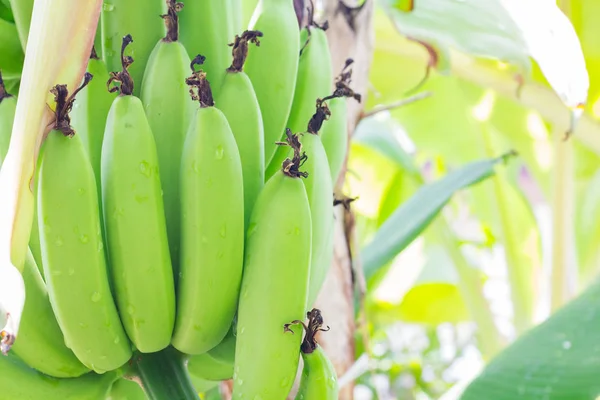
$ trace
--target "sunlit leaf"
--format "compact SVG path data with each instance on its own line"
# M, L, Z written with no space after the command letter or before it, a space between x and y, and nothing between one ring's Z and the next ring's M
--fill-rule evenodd
M528 71L530 67L529 55L521 31L511 16L498 0L419 0L415 2L414 9L408 13L400 10L398 0L386 0L392 17L401 33L409 37L440 47L451 47L473 55L498 59L517 65L521 70Z
M381 267L393 258L417 237L437 215L455 192L464 188L482 181L494 174L494 167L502 158L478 161L468 164L433 183L421 187L409 200L402 204L380 228L371 242L365 246L361 253L364 271L367 278L371 276Z
M491 361L481 374L463 393L461 400L516 400L550 399L593 400L600 394L600 349L597 332L600 325L600 283L596 283L584 293L558 311L547 320L518 339Z

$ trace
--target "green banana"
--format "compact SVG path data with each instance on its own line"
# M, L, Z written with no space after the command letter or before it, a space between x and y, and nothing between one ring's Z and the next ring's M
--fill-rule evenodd
M14 355L9 353L8 357L0 357L0 399L1 400L102 400L106 398L114 381L118 379L119 372L110 372L103 375L89 374L76 378L67 379L53 378L42 374L30 368Z
M304 169L309 175L305 182L306 189L311 210L312 228L312 244L311 263L307 307L311 308L321 288L331 264L333 255L334 221L333 198L333 190L327 157L320 138L317 133L305 133L302 139L302 149L310 155L304 165Z
M234 323L223 340L215 347L208 352L214 359L222 363L233 365L234 364L236 343L236 334L234 328Z
M119 95L114 101L108 114L102 149L102 197L108 249L119 314L129 338L141 353L157 352L170 344L175 318L175 291L167 235L156 146L141 100L132 95L131 80L127 69L133 60L123 58L123 68L113 80L121 82Z
M116 96L108 91L106 86L109 76L105 63L98 58L94 47L87 66L87 71L93 75L94 79L78 95L71 113L71 124L79 135L87 151L96 177L98 193L101 194L101 157L102 145L107 116L112 103Z
M307 313L309 320L308 324L306 325L300 321L293 321L292 324L302 324L306 332L301 348L301 352L304 364L299 389L295 399L298 400L337 400L339 395L339 389L337 381L337 376L333 365L317 342L315 336L320 331L328 331L329 329L322 329L323 321L320 310L314 309Z
M15 97L6 92L6 91L2 77L2 72L0 69L0 169L6 155L9 147L17 101Z
M106 400L147 400L148 398L139 384L131 380L122 378L115 381L110 391L109 397L106 398Z
M216 359L209 353L205 353L198 355L190 356L187 363L188 372L195 377L211 381L218 381L231 379L233 376L233 364L225 363Z
M344 164L348 149L348 143L347 98L353 98L357 101L361 102L361 95L354 92L349 86L351 78L352 72L349 68L354 61L348 58L340 75L336 80L336 89L327 102L331 115L329 119L324 122L321 131L321 139L326 152L331 173L332 182L335 187Z
M136 60L130 71L134 82L141 82L149 58L156 44L164 34L163 22L158 18L166 9L164 0L112 0L104 3L101 16L102 48L102 56L107 65L108 71L118 71L121 67L121 48L122 38L129 33L136 41L135 49L131 54ZM140 88L134 87L134 95L139 96Z
M203 71L195 72L186 82L192 87L199 90L193 97L199 100L200 106L191 125L186 139L181 162L181 274L178 287L178 306L175 330L172 342L174 347L187 354L201 354L218 345L225 336L231 325L236 309L242 273L244 248L244 206L242 169L239 151L225 115L214 106L210 86ZM192 68L202 63L204 58L198 55L192 63Z
M56 121L46 140L44 153L40 167L38 193L38 218L43 262L50 300L67 345L84 365L98 372L104 372L120 367L131 357L130 345L122 325L110 291L104 247L102 239L96 184L92 167L81 141L69 125L68 111L72 106L77 91L68 97L66 85L57 85L52 89L56 102ZM86 73L83 87L92 77Z
M230 27L233 10L230 5L230 0L211 1L207 0L198 0L185 3L185 11L181 16L180 39L190 55L201 54L206 58L203 68L207 75L215 96L219 92L225 75L225 71L229 63L229 51L227 45L233 37Z
M8 5L8 0L0 0L0 19L2 19L9 22L13 22L14 24L14 16L11 9L9 3Z
M16 25L18 32L17 38L20 42L22 46L23 51L26 49L33 9L34 0L10 0L11 9Z
M307 175L298 170L303 159L298 138L288 131L288 142L294 149L294 158L286 160L281 171L274 175L266 184L255 205L247 235L244 271L237 320L237 337L234 370L234 382L233 399L240 400L250 399L277 400L287 398L297 372L302 334L297 328L294 334L284 332L284 323L302 318L305 312L310 265L311 243L311 214L305 187L300 177Z
M258 4L251 21L249 29L262 32L265 36L261 41L261 46L249 54L245 69L253 85L260 107L264 125L265 143L265 166L269 164L276 150L275 142L281 140L292 105L298 68L299 41L300 43L298 24L292 0L261 0Z
M185 80L189 72L190 59L184 47L178 40L178 5L173 1L169 1L169 7L168 14L164 18L169 31L164 39L159 40L153 49L144 74L141 91L141 98L156 144L160 169L160 178L163 190L164 206L171 259L176 282L178 278L180 235L180 208L179 199L180 195L179 182L180 160L186 134L195 111L195 103L190 99Z
M65 346L64 337L56 320L49 300L47 291L32 254L28 252L24 267L23 276L26 292L25 304L20 325L19 336L12 349L15 354L28 365L45 374L60 378L70 378L79 376L89 372L88 368L84 367L75 356L72 351Z
M4 73L6 79L11 78L18 77L20 74L23 66L24 56L23 50L19 41L16 24L0 19L0 68Z
M325 97L330 93L333 83L333 75L328 40L325 32L328 27L327 21L322 25L317 24L313 19L313 10L309 7L309 23L300 33L300 42L303 46L300 55L294 95L291 111L286 126L294 132L302 132L306 130L307 124L314 112L317 99ZM277 171L288 154L286 147L278 147L266 171L267 179Z
M240 36L236 36L233 45L233 63L228 69L221 89L214 102L226 117L233 133L239 150L242 164L244 183L244 199L245 227L247 228L249 219L255 202L264 185L264 131L261 113L252 84L243 69L249 42L259 44L258 38L263 34L253 31L246 31Z

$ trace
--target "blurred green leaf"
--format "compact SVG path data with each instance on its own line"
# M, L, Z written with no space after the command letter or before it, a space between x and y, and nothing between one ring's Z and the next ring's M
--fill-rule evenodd
M365 246L361 253L364 272L367 279L374 275L380 268L392 259L419 235L437 215L455 192L464 188L482 181L494 174L494 166L504 158L498 158L479 161L470 163L455 171L450 173L442 179L422 187L407 201L401 205L379 229L370 243Z
M0 19L2 19L9 22L14 22L14 18L11 10L7 0L3 0L1 1L0 2Z
M598 341L598 329L600 325L600 283L597 282L580 296L566 305L543 323L522 336L492 360L479 377L472 382L462 395L461 400L516 400L550 399L593 400L600 394L600 345Z
M407 36L433 45L440 48L451 47L472 55L502 60L517 65L522 71L529 71L530 65L528 52L521 31L499 0L482 1L478 0L420 0L415 3L414 9L410 12L401 11L398 0L385 0L391 16L402 33Z

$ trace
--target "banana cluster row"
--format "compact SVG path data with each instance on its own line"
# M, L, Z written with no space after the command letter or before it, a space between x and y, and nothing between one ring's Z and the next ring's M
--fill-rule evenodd
M171 346L190 357L187 366L198 388L234 378L234 399L285 399L295 380L301 350L306 363L299 398L338 398L333 367L313 338L323 325L319 310L310 310L321 288L333 256L333 187L343 165L347 147L346 98L361 99L348 86L351 74L349 61L334 82L325 25L318 25L310 16L308 25L299 31L292 0L260 0L249 29L240 34L235 9L229 1L193 2L122 0L103 7L100 58L93 50L83 85L71 95L62 84L53 88L56 120L40 152L35 186L36 213L24 275L27 295L19 337L12 350L25 364L56 378L74 378L92 371L102 374L118 369L131 359L133 352L154 353ZM0 164L7 147L16 100L0 89Z

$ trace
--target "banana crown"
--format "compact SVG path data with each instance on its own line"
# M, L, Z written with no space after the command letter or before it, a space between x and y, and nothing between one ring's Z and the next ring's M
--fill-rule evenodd
M124 55L125 50L128 45L133 42L132 36L129 34L122 38L121 54L121 60L122 70L117 72L110 72L110 76L107 82L107 86L110 93L118 92L121 96L131 95L133 94L134 86L134 82L128 70L128 69L134 61L133 57ZM121 84L117 86L110 87L110 85L115 82Z
M165 42L177 42L179 39L179 30L178 13L183 9L184 5L182 2L178 2L174 0L167 0L167 14L161 15L165 23L167 31L165 38L161 39Z
M301 347L301 351L305 354L309 354L313 352L317 349L318 345L316 338L317 333L321 331L326 332L331 329L328 325L326 329L322 328L324 322L320 309L313 308L311 311L307 312L308 323L299 320L295 320L290 323L284 325L284 332L293 332L290 328L290 326L300 324L306 332Z
M69 112L72 110L76 95L93 79L93 75L88 72L86 72L84 76L84 80L80 87L78 88L69 96L67 85L63 84L59 84L53 87L50 91L55 97L56 106L55 111L55 119L53 123L53 129L61 132L66 136L72 137L76 133L70 124L71 122Z
M202 66L207 58L199 54L191 61L190 67L192 71L192 75L186 79L186 83L190 88L190 95L192 100L200 102L200 108L214 107L214 101L210 84L208 80L205 72L201 69L197 71L195 69L195 65Z
M228 45L232 47L232 58L233 58L231 66L227 70L227 72L242 72L248 53L248 44L253 42L256 46L260 46L259 38L263 36L262 31L253 31L245 30L241 36L237 35L235 37L234 42Z

